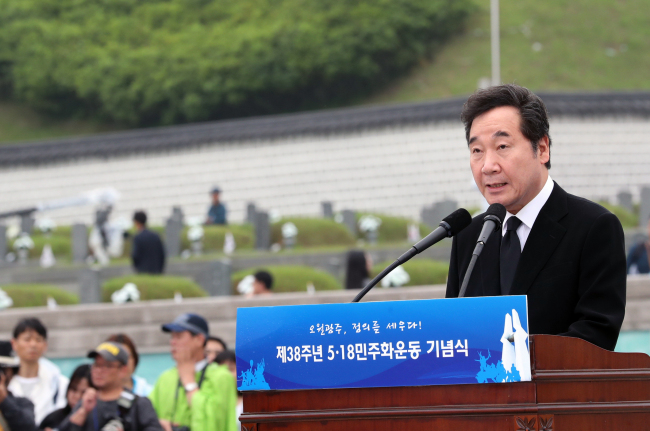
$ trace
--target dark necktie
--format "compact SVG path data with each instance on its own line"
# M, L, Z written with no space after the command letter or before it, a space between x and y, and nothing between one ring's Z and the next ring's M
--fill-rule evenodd
M500 252L500 273L501 295L507 295L510 293L517 266L521 255L521 245L516 230L523 222L514 216L509 218L506 224L506 233L503 237Z

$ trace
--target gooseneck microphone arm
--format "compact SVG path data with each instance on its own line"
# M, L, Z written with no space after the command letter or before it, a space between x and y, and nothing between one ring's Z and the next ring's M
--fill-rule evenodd
M465 295L470 278L477 260L483 249L485 244L493 232L500 230L507 211L504 206L500 204L494 204L489 207L483 220L483 227L478 239L462 283L458 297L464 297Z
M459 232L471 223L471 216L467 210L460 208L445 218L436 229L413 246L368 283L351 302L358 302L381 280L394 269L441 240L448 237L451 237Z

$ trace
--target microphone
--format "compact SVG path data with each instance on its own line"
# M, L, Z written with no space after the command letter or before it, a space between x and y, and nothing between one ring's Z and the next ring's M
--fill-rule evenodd
M460 208L449 215L442 220L439 227L417 243L386 268L369 283L364 288L351 302L357 302L382 279L395 268L445 238L453 236L468 226L472 220L471 216L466 209Z
M506 209L502 204L496 203L491 205L486 212L483 221L483 226L479 236L464 278L458 298L464 296L473 270L476 262L483 249L485 244L493 232L500 230L504 219L506 215Z

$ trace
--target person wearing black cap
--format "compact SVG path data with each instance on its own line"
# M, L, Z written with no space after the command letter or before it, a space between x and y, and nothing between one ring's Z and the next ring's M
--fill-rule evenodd
M165 263L165 250L160 236L147 228L147 215L142 211L137 211L134 215L133 221L138 232L133 238L133 246L131 254L133 265L137 273L160 274L164 271Z
M20 364L19 359L13 355L11 344L9 341L0 341L0 429L7 431L33 431L37 430L34 414L34 405L29 399L21 397L14 397L12 393L8 390L8 385L12 378L17 372Z
M176 363L176 366L164 372L159 378L149 396L165 431L179 430L208 431L237 431L235 414L236 400L236 385L235 380L226 367L211 363L206 360L204 349L209 332L208 322L202 317L191 313L186 313L179 316L172 322L162 326L162 330L171 334L170 344L172 357Z
M225 205L220 201L220 195L221 191L219 187L214 187L211 191L212 203L208 211L207 218L205 224L227 225L227 213Z
M88 388L84 393L80 403L59 427L59 431L97 431L101 430L122 431L158 431L162 429L151 403L147 398L139 397L122 387L122 382L128 373L127 364L129 356L122 344L111 342L104 342L87 355L95 361L91 366L91 378L96 389Z

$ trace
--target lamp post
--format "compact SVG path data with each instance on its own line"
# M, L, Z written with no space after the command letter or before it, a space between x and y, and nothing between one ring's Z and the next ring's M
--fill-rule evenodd
M491 0L490 10L491 24L491 61L492 71L491 84L494 86L501 84L500 59L500 46L499 23L499 0Z

